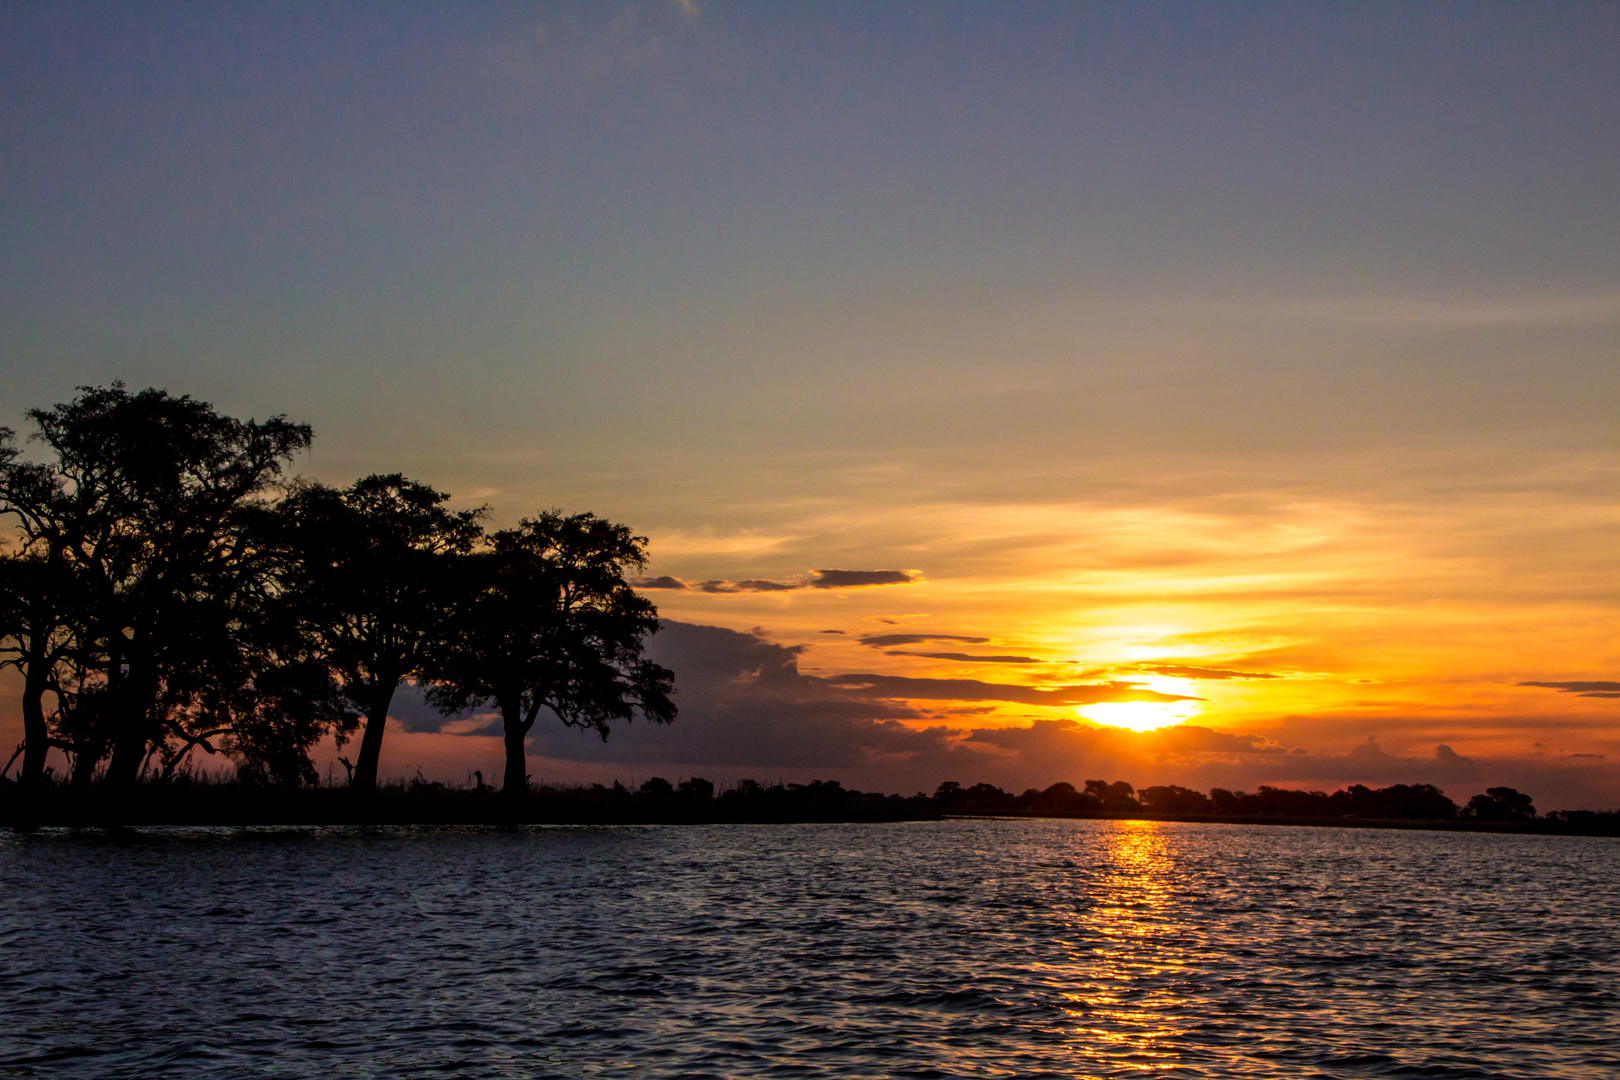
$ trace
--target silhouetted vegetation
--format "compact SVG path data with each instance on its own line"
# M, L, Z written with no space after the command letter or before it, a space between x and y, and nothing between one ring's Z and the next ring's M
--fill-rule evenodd
M46 763L51 748L67 757L66 790L114 822L124 817L116 794L178 781L196 750L230 757L243 790L315 786L310 749L328 734L341 746L365 723L349 786L362 793L374 790L388 709L401 682L439 680L435 700L448 712L493 701L517 739L506 773L509 795L526 792L521 743L544 706L565 723L598 729L639 714L661 724L674 719L671 673L641 658L643 638L657 630L656 611L624 583L623 571L644 565L644 539L589 514L566 517L551 510L489 537L480 525L484 510L449 511L447 495L397 474L367 476L344 490L282 478L295 453L311 445L312 429L278 416L262 422L225 417L206 403L154 389L131 393L118 383L82 390L73 402L28 412L44 460L24 460L12 429L0 429L0 513L14 525L0 557L0 662L22 673L24 737L13 799L62 797Z
M118 821L128 824L291 825L356 824L675 824L926 820L954 816L1058 817L1283 824L1316 824L1603 835L1620 835L1620 812L1571 811L1518 820L1474 816L1463 810L1450 817L1433 816L1428 795L1415 801L1411 787L1292 793L1324 800L1289 801L1276 795L1227 793L1251 813L1220 813L1212 796L1177 786L1149 787L1125 805L1126 782L1089 781L1082 790L1066 782L1016 795L989 784L942 783L934 793L905 796L850 790L833 780L767 784L750 779L719 787L705 778L651 778L635 786L529 784L521 801L476 777L460 787L422 778L383 783L359 800L341 780L325 785L261 784L210 777L183 766L166 780L152 779L117 794ZM25 808L20 783L0 783L0 821L7 823L90 825L105 823L101 790L77 793L63 780L34 789ZM1360 806L1366 814L1297 813L1324 805ZM1510 802L1526 797L1503 788Z
M612 723L640 714L662 724L674 720L673 674L641 656L643 639L658 629L656 608L624 582L625 569L645 566L644 542L625 528L587 514L565 517L551 511L490 536L487 548L462 561L443 641L421 674L430 682L429 699L449 712L491 702L502 717L506 761L502 791L513 797L527 792L524 744L543 707L569 726L594 729L606 741Z
M1094 780L1013 794L990 784L941 783L930 797L861 793L829 780L767 786L750 779L721 789L701 778L581 787L534 786L525 772L524 744L542 712L607 738L613 725L640 716L659 724L674 720L673 673L643 658L643 640L658 629L657 612L624 578L646 564L645 539L592 515L547 511L489 535L483 531L484 509L450 511L446 494L397 474L367 476L342 489L282 477L313 432L280 416L262 422L222 416L208 404L154 389L130 393L117 384L29 414L46 461L24 460L11 429L0 429L0 511L15 527L0 556L0 664L21 672L24 741L0 773L0 812L7 823L562 822L884 820L970 814L1258 821L1414 822L1450 827L1615 832L1616 814L1581 811L1538 817L1528 795L1493 786L1460 807L1433 785L1353 786L1330 794L1263 786L1251 793ZM400 684L414 680L444 714L490 705L501 718L507 760L499 792L482 779L461 788L425 780L379 785L378 763L387 714ZM309 751L329 735L341 749L358 730L361 748L342 785L318 778ZM230 779L200 775L194 765L196 750L234 762ZM54 776L46 761L52 748L66 756L67 774Z

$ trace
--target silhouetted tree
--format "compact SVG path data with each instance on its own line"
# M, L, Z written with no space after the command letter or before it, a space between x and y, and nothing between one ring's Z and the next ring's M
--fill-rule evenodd
M1491 787L1484 793L1473 796L1466 807L1465 816L1474 820L1498 822L1533 821L1537 815L1531 797L1510 787Z
M1110 783L1100 780L1088 780L1085 785L1085 791L1097 799L1103 811L1114 813L1127 812L1140 809L1140 805L1134 797L1134 787L1125 781Z
M506 762L503 793L515 797L527 791L525 743L543 708L549 710L567 726L595 729L606 741L612 723L642 715L656 723L671 723L677 712L670 698L674 674L642 656L644 639L658 629L656 608L625 582L625 571L645 566L645 539L591 514L564 516L554 510L491 535L488 550L463 560L462 592L442 648L427 669L433 683L428 698L448 713L492 702L502 717Z
M44 682L26 672L25 722L38 734L42 685L58 690L58 712L80 783L109 752L108 780L119 787L134 783L151 754L193 736L183 688L197 666L185 650L198 611L223 609L218 599L253 556L243 530L244 514L262 499L292 455L310 444L310 428L276 416L262 423L222 416L206 403L151 388L132 395L117 382L108 388L83 387L75 401L28 413L54 460L32 465L9 458L3 467L3 509L18 520L25 551L46 568L47 592L60 600L71 581L72 605L52 604L63 621L49 632L50 615L33 624L32 641L62 641L70 629L75 659L71 680L64 679L60 652L53 662L36 651L24 661L30 667L44 660ZM72 698L71 716L60 707Z
M1209 796L1197 791L1175 785L1150 786L1140 793L1141 804L1148 809L1161 813L1178 814L1204 814L1214 811L1214 805Z
M1059 782L1032 796L1026 795L1023 800L1027 808L1040 813L1072 814L1095 813L1102 812L1102 803L1094 794L1078 791L1071 783Z
M292 591L298 605L298 619L314 651L341 683L343 695L366 717L359 754L350 782L356 792L374 791L388 711L400 682L420 677L445 639L444 624L459 583L455 559L467 556L481 536L481 510L451 511L443 505L450 496L397 474L366 476L344 490L309 483L294 489L283 507L287 541L293 557Z
M1428 784L1408 785L1397 784L1383 789L1372 789L1362 785L1353 785L1329 797L1326 813L1330 815L1374 818L1429 819L1440 820L1454 818L1458 811L1455 803L1436 787Z
M46 758L52 742L50 729L68 698L54 693L64 682L75 684L73 661L79 640L74 631L82 618L71 568L37 544L30 543L0 557L0 667L17 667L23 678L21 709L24 727L23 764L18 778L25 789L32 789L43 779Z
M693 777L680 782L677 788L678 797L686 801L700 805L706 805L712 801L714 790L714 783L703 778Z

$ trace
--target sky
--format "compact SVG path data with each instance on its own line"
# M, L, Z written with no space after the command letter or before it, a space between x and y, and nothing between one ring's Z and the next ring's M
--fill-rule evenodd
M650 541L644 588L668 622L648 650L676 671L680 718L667 730L634 723L609 739L538 728L529 759L535 779L839 779L850 786L904 792L983 780L1014 789L1095 778L1237 788L1435 782L1459 800L1499 782L1531 792L1541 809L1620 807L1620 6L1609 4L749 4L660 2L446 5L5 4L0 20L0 424L113 379L195 395L236 416L288 415L316 429L297 471L332 483L401 470L508 524L548 506L621 520ZM384 747L383 774L496 775L501 749L483 717L441 718L404 692ZM9 693L0 738L21 725Z

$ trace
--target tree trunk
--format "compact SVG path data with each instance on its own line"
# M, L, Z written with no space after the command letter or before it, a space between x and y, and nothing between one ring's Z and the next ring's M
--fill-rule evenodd
M140 768L148 749L148 741L146 737L146 709L128 708L120 711L113 744L113 750L104 779L108 786L118 789L129 789L134 787L139 778Z
M360 794L371 794L376 790L381 748L391 700L397 686L396 682L380 682L374 685L371 697L371 706L366 711L366 726L362 737L359 756L350 783L351 790Z
M134 638L122 655L127 658L127 665L121 664L119 654L109 649L109 696L112 702L111 729L107 734L112 744L112 754L104 779L107 785L116 789L132 789L139 778L140 768L148 752L149 735L153 734L152 713L158 698L158 682L154 659L145 645L145 634ZM122 674L113 680L120 667L124 667Z
M71 789L77 793L87 792L90 788L96 766L100 760L105 746L97 730L84 733L83 740L75 744L74 762L70 784Z
M528 728L524 722L523 712L520 703L514 703L509 707L503 704L500 710L502 714L505 750L505 769L502 792L504 799L515 800L528 795L528 782L525 744Z
M28 658L22 707L25 745L20 781L23 791L31 791L42 783L49 744L43 705L43 698L47 685L47 673L42 648L31 648Z

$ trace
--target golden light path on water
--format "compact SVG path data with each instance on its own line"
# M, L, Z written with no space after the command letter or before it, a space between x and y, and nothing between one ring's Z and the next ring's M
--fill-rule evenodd
M1143 976L1161 975L1182 964L1186 927L1178 926L1171 915L1174 866L1161 824L1152 822L1120 822L1106 834L1107 868L1098 892L1100 904L1092 911L1088 928L1099 935L1080 957L1091 975L1071 998L1071 1015L1088 1043L1111 1047L1128 1069L1153 1072L1175 1062L1177 1030L1170 1017L1187 1004L1184 998L1162 983L1144 992Z

